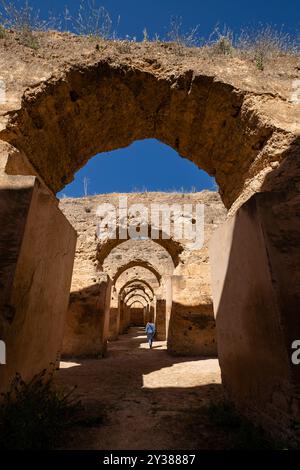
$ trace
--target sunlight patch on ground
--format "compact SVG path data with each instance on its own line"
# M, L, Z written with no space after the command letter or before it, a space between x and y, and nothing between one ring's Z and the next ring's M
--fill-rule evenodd
M183 388L196 387L202 385L205 377L205 383L221 383L221 374L218 359L198 359L200 360L189 361L178 363L168 367L143 375L143 388L149 388L154 389L154 388L177 387ZM188 374L185 373L188 369Z
M65 369L74 367L81 366L81 364L80 363L72 362L68 362L70 361L66 362L62 361L60 363L60 367L61 369Z
M166 341L154 341L153 344L153 350L162 349L166 349ZM145 342L140 344L139 347L139 349L149 349L149 345L145 336Z

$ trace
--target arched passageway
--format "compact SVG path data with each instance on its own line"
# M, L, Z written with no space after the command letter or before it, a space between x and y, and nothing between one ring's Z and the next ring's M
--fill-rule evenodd
M1 260L1 336L7 343L7 354L15 359L0 370L4 390L17 370L27 379L54 360L61 349L65 313L67 309L76 239L74 231L58 207L55 194L72 179L74 174L92 155L127 145L138 139L155 138L165 143L216 178L222 199L232 216L216 233L212 242L213 292L218 331L219 355L225 387L229 396L242 411L267 428L274 422L273 433L295 435L293 424L299 417L299 370L290 360L290 345L300 334L300 327L296 313L299 303L299 220L296 216L298 204L300 129L299 109L289 98L290 83L284 77L277 83L271 76L259 81L250 66L238 63L233 74L216 64L190 60L188 55L179 62L176 53L153 48L154 57L149 57L146 44L136 49L130 58L117 50L100 55L94 50L83 56L75 52L74 63L70 64L68 55L54 60L52 55L32 55L32 66L15 73L15 80L9 79L16 57L9 57L1 73L7 84L7 101L0 110L1 204L0 220L5 229L1 232L0 246L7 250ZM88 285L73 293L74 318L82 318L78 305L85 309L92 296L88 325L95 325L95 342L100 328L105 339L108 329L107 314L111 283L107 276L96 274ZM177 308L177 322L186 316L199 313L199 305L192 304L193 309L187 310L182 294L183 252L177 250L176 277L173 284L173 303ZM89 248L95 252L98 241L93 239ZM81 334L85 338L86 323L81 321ZM101 247L98 262L100 268L103 255ZM87 270L86 279L90 280L91 271ZM75 344L69 342L70 352Z

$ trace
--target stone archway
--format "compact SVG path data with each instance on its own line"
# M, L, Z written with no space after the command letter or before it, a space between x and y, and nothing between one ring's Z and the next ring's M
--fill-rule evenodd
M134 287L124 295L123 299L125 302L130 299L133 295L138 294L142 296L149 302L154 298L152 297L150 297L149 294L146 293L145 290L139 287Z
M138 327L145 326L147 319L147 311L148 305L147 300L139 296L129 299L125 304L125 308L128 316L130 327Z
M155 317L156 309L156 299L155 292L148 282L142 279L134 279L136 280L127 281L120 289L118 295L118 318L117 322L118 328L118 333L123 332L131 323L131 311L127 312L126 308L131 300L133 298L137 295L145 301L144 310L143 315L144 323L150 319L150 317Z
M145 291L147 290L148 295L150 294L153 298L154 293L153 289L147 281L143 280L138 280L134 281L127 281L120 290L120 296L123 297L123 292L130 288L140 287L141 288Z
M216 178L225 205L228 209L239 197L243 200L262 188L265 175L277 167L283 158L296 153L299 143L295 133L297 128L292 119L287 118L282 128L278 123L287 106L280 95L276 98L256 92L234 78L222 78L215 70L215 76L196 69L177 69L176 73L164 71L162 67L152 68L147 60L133 59L129 68L124 57L118 64L113 61L91 58L66 68L61 65L49 80L43 80L24 94L21 108L7 113L2 120L0 138L15 147L21 154L7 147L10 158L5 167L8 173L19 173L32 174L33 169L53 193L59 191L72 179L75 172L84 165L89 158L98 153L126 146L136 140L148 138L157 138L173 148L182 156L190 160ZM22 97L24 90L21 82L14 95L14 102ZM278 152L278 142L281 142L281 156ZM8 101L13 90L7 89ZM114 131L118 121L118 133ZM265 163L262 168L262 156Z
M153 266L148 262L138 260L134 261L133 260L124 264L120 264L115 271L114 279L112 280L113 284L110 308L110 331L109 340L116 340L119 334L126 332L130 324L129 319L124 308L126 301L126 296L137 290L145 296L147 296L147 302L149 303L152 316L155 317L156 299L155 294L161 291L161 276L154 266Z
M149 262L142 260L140 260L136 259L138 260L133 260L125 264L120 266L116 271L113 281L114 285L116 283L121 274L127 271L132 268L139 267L145 268L146 269L152 273L156 278L159 284L161 280L161 275L153 265Z
M299 109L289 99L290 84L284 78L277 83L271 76L262 81L253 75L258 72L239 63L231 74L217 65L190 62L163 52L153 51L154 57L149 57L146 44L129 58L116 50L110 57L91 50L86 57L76 56L75 63L69 64L66 55L55 61L51 55L32 58L32 66L16 74L15 80L7 80L7 102L0 111L1 203L0 221L5 230L1 232L0 244L6 254L1 259L1 336L7 343L7 354L16 359L1 371L2 387L6 387L17 369L27 379L54 360L60 349L62 333L58 329L67 306L76 235L59 210L54 195L72 179L74 174L89 158L97 153L125 146L138 139L157 138L216 178L224 204L236 214L215 236L212 251L219 254L213 264L213 278L222 371L227 392L239 407L266 427L274 422L274 433L286 432L294 436L293 422L300 419L299 393L300 372L290 361L291 340L300 337L300 327L296 313L299 305L299 220L296 215L298 209L300 129ZM5 81L10 75L13 65L10 58L1 72ZM235 269L237 259L243 259L246 268L242 273ZM234 345L242 337L243 355ZM276 376L269 374L264 373L276 366ZM253 352L260 349L259 361ZM242 294L232 304L236 292ZM261 267L260 276L256 276L257 266ZM274 357L268 353L275 348ZM284 418L278 423L278 414Z

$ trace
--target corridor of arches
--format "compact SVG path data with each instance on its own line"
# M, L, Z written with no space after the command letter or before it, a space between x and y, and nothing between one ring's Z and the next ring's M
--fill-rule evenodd
M152 350L156 356L173 358L219 357L222 373L222 386L239 411L271 434L298 439L294 424L300 420L299 392L300 374L290 359L290 346L299 335L298 309L299 299L299 221L298 217L299 143L298 109L289 99L290 82L295 70L282 74L277 82L272 73L258 76L251 63L236 61L233 72L217 61L203 60L187 52L179 60L175 50L167 44L133 44L128 55L118 41L99 51L94 43L55 34L51 40L59 53L54 55L52 47L30 56L33 65L29 68L19 48L7 54L1 75L7 84L6 99L0 114L1 198L1 262L0 333L10 359L1 369L1 391L6 391L17 371L27 381L61 357L66 362L77 358L80 365L73 368L86 376L84 361L97 361L102 368L137 321L153 318L158 326L158 338L166 342L166 350ZM196 226L195 233L204 235L204 244L194 250L184 239L164 236L166 232L148 223L141 224L141 238L133 240L139 248L127 249L123 238L99 238L97 229L98 205L117 205L120 193L58 199L56 195L65 189L76 173L95 155L123 148L143 139L157 139L216 179L220 192L163 193L141 192L127 194L129 203L138 203L148 207L151 202L187 204L198 202L206 207L203 230ZM146 248L140 248L153 228L156 236L151 242L151 260ZM122 227L123 217L116 216L116 227ZM161 174L164 181L168 180L168 165ZM160 165L153 165L153 171L160 174ZM99 181L106 178L99 171ZM70 47L74 55L70 62ZM88 382L92 383L92 370Z

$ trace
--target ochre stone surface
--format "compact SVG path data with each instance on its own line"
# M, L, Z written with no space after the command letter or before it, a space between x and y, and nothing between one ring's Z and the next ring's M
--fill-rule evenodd
M71 293L64 332L62 351L63 357L101 357L105 355L109 331L108 333L111 283L109 278L101 282L88 287L79 291Z
M254 196L236 212L235 216L219 227L212 237L210 251L212 263L213 295L217 327L218 351L223 383L230 399L245 413L268 430L275 438L299 440L300 434L294 422L300 422L299 373L299 366L293 364L291 358L293 341L300 338L300 328L298 314L300 299L299 287L300 271L300 218L291 216L294 211L299 214L299 200L292 208L282 193L261 193ZM245 282L240 283L241 277Z
M0 219L3 224L0 237L1 309L1 338L7 342L8 366L1 366L1 389L6 388L17 369L27 379L56 359L60 351L71 276L75 239L74 231L58 208L53 195L73 179L75 173L95 154L126 146L139 139L157 138L216 178L224 205L234 217L226 222L213 243L213 269L220 363L227 392L243 412L277 436L284 433L296 439L299 420L299 369L290 365L290 347L291 339L300 337L298 317L299 297L299 252L300 106L292 97L294 81L300 79L299 56L283 55L266 63L265 71L259 71L253 62L240 57L212 56L203 48L179 48L175 44L99 41L56 32L40 34L40 48L35 51L18 43L12 31L0 42L0 78L5 84L6 100L0 106ZM136 268L130 263L121 267L115 284L117 291L127 275L132 281L139 281L142 269L152 274L149 284L159 283L157 298L166 298L165 328L170 347L179 352L183 340L176 344L175 332L181 330L186 345L199 349L209 343L207 330L201 330L205 317L208 325L211 321L211 298L207 247L200 253L190 253L185 246L172 240L159 243L172 257L174 272L155 276L156 269L146 260ZM89 214L93 210L92 197L75 205L65 200L63 211L68 217L67 203L75 215L75 226L79 233L71 292L76 300L72 306L81 321L82 305L88 306L90 301L81 302L77 294L84 289L94 289L108 278L102 266L111 249L122 249L119 242L98 244ZM124 304L120 316L120 331L125 330L130 322L130 309ZM103 345L110 334L108 314L103 316ZM155 308L152 304L148 314L156 316ZM210 222L206 229L212 231L216 223ZM177 196L169 195L173 203Z
M0 391L5 390L16 373L19 372L25 381L31 379L33 375L40 372L59 360L70 287L76 240L75 231L58 208L56 200L39 182L35 177L9 177L9 189L6 188L3 180L0 187L1 202L4 206L1 211L1 273L5 273L10 283L2 284L1 295L0 338L6 342L7 364L0 367Z
M217 349L210 285L210 272L208 252L208 242L212 232L226 217L226 211L217 193L206 191L199 193L184 194L168 193L133 193L126 195L129 209L132 204L140 203L150 210L152 203L167 204L192 204L194 208L196 204L204 203L204 243L201 249L190 249L190 240L175 241L176 247L180 246L180 254L171 250L169 254L161 243L151 240L119 240L106 258L99 263L99 243L106 253L105 242L96 238L98 222L97 207L102 204L118 205L119 194L103 195L73 199L64 197L60 202L60 207L77 232L78 236L71 291L71 300L67 317L72 325L72 317L77 317L79 308L81 320L87 336L90 327L90 342L96 341L94 323L89 323L91 304L92 302L97 316L97 299L88 293L94 290L103 276L108 275L113 283L110 310L110 340L117 339L119 330L124 331L130 323L130 315L128 311L124 322L124 313L118 309L118 296L121 292L123 300L129 301L131 297L138 295L140 300L151 303L154 310L153 315L157 323L157 337L163 340L168 336L168 348L171 353L185 355L216 355ZM84 337L76 354L81 356L87 354L88 348ZM172 286L169 299L167 304L167 283ZM171 213L171 234L173 234L174 215ZM85 291L87 293L84 303L81 297ZM114 240L107 240L110 248ZM153 294L157 297L152 303ZM97 344L101 341L99 333ZM146 286L138 282L147 282ZM173 262L172 255L177 259Z
M224 204L228 209L236 200L236 207L260 189L272 190L282 178L288 162L295 178L295 157L299 152L300 114L299 106L292 101L293 81L299 77L298 58L291 56L279 58L266 66L263 72L258 70L252 62L238 58L217 56L217 60L202 49L195 48L178 51L178 47L171 44L101 42L68 34L48 33L40 36L40 49L35 52L17 43L12 35L0 43L0 61L1 79L5 81L7 101L0 108L0 138L15 147L19 153L12 149L10 158L5 167L7 172L27 174L34 170L53 192L57 192L73 179L74 174L89 158L98 153L126 146L138 139L156 138L174 148L180 155L189 159L216 178Z

